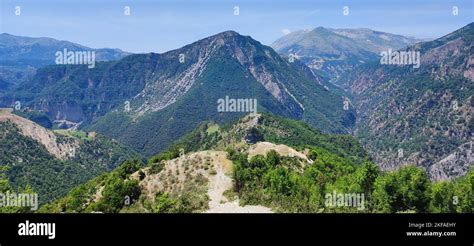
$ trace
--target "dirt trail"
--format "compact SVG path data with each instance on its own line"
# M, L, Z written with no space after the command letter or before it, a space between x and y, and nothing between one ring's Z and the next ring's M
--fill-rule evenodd
M157 191L168 193L180 193L188 180L188 176L196 177L199 174L207 179L207 194L209 197L209 209L203 213L269 213L273 212L269 208L261 206L240 206L238 199L230 201L222 194L226 191L232 189L233 183L231 176L233 169L233 162L227 158L227 153L223 151L206 150L189 154L167 161L165 166L160 173L147 175L140 183L142 190L142 194L146 195L149 199L154 199ZM131 175L133 178L138 179L138 171ZM207 168L206 162L208 162L210 169ZM188 169L185 168L186 165L190 165ZM145 169L145 174L149 171Z
M210 199L209 206L209 210L206 211L206 213L272 213L271 209L266 207L260 206L245 206L243 207L239 205L239 200L230 201L222 194L227 190L232 189L232 179L226 175L231 169L231 165L225 165L228 164L224 161L219 161L215 166L216 174L209 178L208 190L208 194Z

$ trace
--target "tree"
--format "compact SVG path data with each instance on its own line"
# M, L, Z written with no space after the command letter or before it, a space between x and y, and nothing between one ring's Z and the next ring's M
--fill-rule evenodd
M118 175L113 173L108 179L102 192L102 198L96 205L92 207L93 210L96 209L100 211L111 213L116 213L120 211L125 205L130 205L134 202L139 198L141 192L138 180L124 180L117 176ZM129 202L129 204L126 203Z
M443 213L451 213L456 211L455 203L457 203L458 198L454 198L454 185L452 182L445 181L441 182L437 182L432 185L430 200L430 212Z
M129 175L137 171L141 168L143 167L143 163L139 160L135 159L133 160L128 160L118 167L117 171L119 175L122 179L128 178Z
M266 155L267 163L271 166L276 166L280 164L281 163L281 159L279 154L274 150L270 150Z
M289 171L286 168L280 167L277 168L272 170L265 174L263 178L264 187L273 194L276 194L287 195L291 194L292 188Z
M454 187L454 191L453 195L458 199L452 199L455 204L455 208L456 212L461 213L474 213L474 169L471 169L469 173L455 182Z
M373 206L374 212L395 212L404 211L427 212L429 203L430 182L425 172L421 169L414 166L407 166L401 168L398 170L380 176L375 180L374 191L372 195Z
M153 209L153 212L158 213L162 213L171 212L176 205L176 201L170 198L167 193L164 193L158 192L155 197L155 205Z

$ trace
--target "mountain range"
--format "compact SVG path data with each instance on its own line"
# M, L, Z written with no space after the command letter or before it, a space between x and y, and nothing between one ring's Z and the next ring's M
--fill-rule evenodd
M472 211L472 201L453 208L452 196L468 198L472 195L472 173L473 101L474 60L473 51L474 24L472 23L441 38L425 42L412 38L365 29L338 29L318 27L312 30L291 33L274 42L271 47L233 31L226 31L165 53L130 54L119 50L104 49L95 50L100 58L92 69L85 64L54 65L53 53L64 48L80 51L92 49L65 41L19 37L7 34L0 35L0 53L3 63L0 68L0 106L7 109L0 109L0 191L31 189L41 194L45 212L202 212L228 211L229 207L239 211L290 212L359 212L355 208L338 210L324 205L324 195L334 191L365 193L372 212L427 211L450 212ZM380 53L390 49L396 54L403 52L420 56L419 67L408 64L383 64ZM148 157L147 165L141 162Z
M172 139L176 139L193 130L201 121L210 120L218 122L227 122L242 116L247 112L217 112L217 101L227 97L237 99L257 99L258 110L305 121L313 126L326 132L344 133L355 124L354 110L343 110L344 95L342 91L308 70L303 64L284 59L269 47L263 45L247 36L243 36L233 31L228 31L204 39L179 49L161 54L142 54L130 55L118 61L97 63L95 68L90 69L85 65L53 65L39 69L32 79L18 85L3 96L0 100L4 106L14 105L17 101L21 102L25 109L43 113L55 125L65 124L102 133L136 149L146 155L151 155L167 147Z
M358 65L376 59L380 56L380 52L390 49L397 50L413 44L422 40L404 36L382 32L364 28L354 29L342 28L338 29L334 28L317 27L313 29L294 31L274 41L271 45L276 51L286 56L292 55L303 62L309 67L331 81L336 82L343 73L349 71Z
M431 176L436 179L444 179L463 175L471 168L474 161L473 144L474 123L473 119L474 71L473 39L474 31L474 24L472 23L439 39L410 46L400 51L420 53L420 68L415 68L411 65L385 65L377 61L365 64L341 79L339 85L344 85L353 97L358 116L355 134L375 159L378 164L385 168L392 169L409 163L426 168Z
M136 160L127 161L113 171L93 179L75 188L65 196L41 207L39 213L247 213L339 213L449 212L470 213L473 207L471 186L474 175L472 171L464 177L448 182L430 182L424 170L411 166L405 167L393 172L385 173L369 160L366 152L353 136L323 134L303 122L266 114L256 114L243 117L231 124L221 125L211 122L205 123L161 153L150 158L146 164ZM328 202L328 194L344 194L340 192L365 195L363 202L347 206L339 206ZM453 204L452 199L459 199L459 204Z
M97 61L103 61L118 60L130 54L119 49L113 49L107 48L99 49L95 49L67 41L62 41L50 38L37 38L17 36L6 33L1 33L0 36L0 66L0 94L17 84L29 80L33 76L38 68L48 65L55 64L56 52L65 50L72 51L95 51Z

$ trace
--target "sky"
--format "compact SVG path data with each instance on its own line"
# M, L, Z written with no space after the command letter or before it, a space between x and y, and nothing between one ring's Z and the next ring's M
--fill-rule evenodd
M439 38L474 21L473 0L311 0L247 0L243 1L215 0L42 0L1 0L0 33L9 33L15 35L34 37L48 37L69 41L94 48L117 48L134 53L155 52L160 53L175 49L203 38L228 30L234 30L243 35L248 35L266 45L270 45L274 41L288 32L304 29L311 29L319 26L337 28L366 28L425 39ZM125 15L125 9L128 5L131 15ZM21 13L16 15L16 6L20 7ZM348 16L344 14L344 6L348 7ZM452 14L455 6L458 11L457 15ZM238 6L238 16L234 13Z

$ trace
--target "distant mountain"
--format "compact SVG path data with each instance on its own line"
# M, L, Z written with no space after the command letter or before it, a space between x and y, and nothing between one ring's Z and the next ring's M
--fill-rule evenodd
M293 32L284 36L277 40L271 45L276 51L285 55L293 55L302 61L312 69L321 73L332 81L336 81L343 72L351 70L355 66L378 58L381 51L386 50L390 48L396 50L418 42L419 40L399 35L370 30L365 28L361 29L336 29L330 28L318 27L312 30L302 30Z
M138 154L99 134L74 131L52 131L44 128L31 121L11 113L9 109L0 109L0 175L5 174L9 184L15 191L24 189L29 186L32 190L38 194L40 204L43 204L66 194L70 189L95 177L102 173L113 169L127 159L140 156Z
M473 116L474 96L474 22L456 31L433 41L420 43L399 51L402 52L420 52L420 65L418 69L411 65L384 65L379 61L365 64L349 74L349 76L341 79L353 96L358 115L356 135L379 164L387 170L411 163L424 167L433 179L445 179L464 175L474 164L473 144L474 122Z
M0 99L3 104L11 105L18 101L28 108L45 114L52 122L67 123L103 133L124 143L148 155L154 154L197 126L202 121L228 122L249 112L218 112L218 101L226 98L235 99L257 99L258 111L265 111L291 118L303 120L315 127L326 132L344 133L355 124L354 110L343 110L343 97L341 91L329 86L319 76L297 61L293 63L277 54L274 50L247 36L243 36L233 31L227 31L201 40L180 49L160 54L140 54L128 56L119 61L98 63L95 68L90 69L85 65L58 65L41 68L32 79L19 85L15 90Z
M103 48L105 49L95 49L66 41L62 41L50 38L36 38L19 36L3 33L0 36L0 93L6 90L19 82L28 80L35 73L36 69L48 65L55 64L55 53L66 49L69 51L95 51L97 61L108 61L120 59L130 54L130 53L115 49Z

